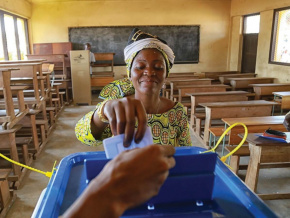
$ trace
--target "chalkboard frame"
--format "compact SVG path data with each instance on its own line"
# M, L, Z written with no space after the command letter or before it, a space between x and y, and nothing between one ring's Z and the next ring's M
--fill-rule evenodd
M84 49L84 43L90 42L92 46L91 51L95 53L104 53L111 52L115 53L114 62L115 66L125 66L123 51L127 43L128 38L133 28L137 27L143 31L158 35L161 38L167 41L168 45L172 48L175 54L175 64L195 64L199 62L200 33L200 25L152 25L150 26L97 26L75 27L69 27L69 40L73 46L73 50L80 50ZM169 31L171 35L167 35Z

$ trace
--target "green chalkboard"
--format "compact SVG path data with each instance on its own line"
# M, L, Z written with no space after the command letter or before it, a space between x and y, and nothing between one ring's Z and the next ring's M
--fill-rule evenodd
M115 65L125 65L123 51L127 43L129 35L135 26L112 26L110 27L73 27L69 28L69 40L73 45L73 50L80 50L84 49L84 43L89 42L92 46L92 52L97 53L106 53L111 52L115 53L114 62ZM175 54L175 64L182 63L198 63L199 59L199 51L200 27L197 25L188 25L184 26L136 26L141 30L158 36L166 41L173 50Z

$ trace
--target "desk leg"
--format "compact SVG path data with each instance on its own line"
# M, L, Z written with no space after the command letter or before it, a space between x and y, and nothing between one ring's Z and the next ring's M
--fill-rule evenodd
M272 117L274 115L275 107L275 105L273 105L272 108ZM275 101L277 96L275 94L274 97L273 101L275 102L277 101Z
M223 139L222 150L222 156L224 156L225 142L226 134ZM224 131L226 131L227 127L227 124L225 123Z
M205 120L204 133L204 137L203 139L205 143L205 145L208 145L209 141L209 129L211 126L211 120L212 114L210 113L212 113L210 108L206 107L206 116Z
M260 164L261 154L262 147L261 146L257 146L250 144L249 143L250 153L250 158L246 175L245 182L251 190L256 191L258 181Z

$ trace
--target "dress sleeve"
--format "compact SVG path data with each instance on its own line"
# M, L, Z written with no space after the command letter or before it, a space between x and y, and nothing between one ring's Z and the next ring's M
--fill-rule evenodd
M93 136L91 132L91 123L92 117L94 113L98 108L99 104L98 104L95 109L91 111L82 117L77 123L75 127L75 133L78 140L87 145L92 146L96 146L99 144L98 142Z
M188 116L182 104L180 104L180 107L182 107L182 115L179 122L179 126L180 130L179 134L177 134L177 139L176 139L179 146L192 146L191 136L190 133L190 129L188 121Z
M91 127L92 117L94 113L99 107L101 103L96 104L96 108L85 115L78 121L75 127L75 133L78 140L87 145L94 146L96 146L102 144L102 140L104 139L112 136L111 130L109 125L105 128L102 134L101 140L96 140L93 136L91 132ZM116 99L121 98L132 93L132 86L130 80L126 79L122 79L124 80L117 80L109 84L103 88L100 94L99 98L101 98L105 100L110 99Z

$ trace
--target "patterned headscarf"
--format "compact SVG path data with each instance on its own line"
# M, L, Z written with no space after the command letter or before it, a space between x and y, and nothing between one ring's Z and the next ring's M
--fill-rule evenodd
M175 56L171 48L167 45L166 41L163 40L156 36L146 33L143 32L137 28L134 28L129 38L128 43L124 50L124 55L126 64L127 72L128 77L130 77L130 72L132 64L132 63L138 52L146 48L154 48L160 51L164 57L167 67L167 77L169 74L169 72L173 65Z

